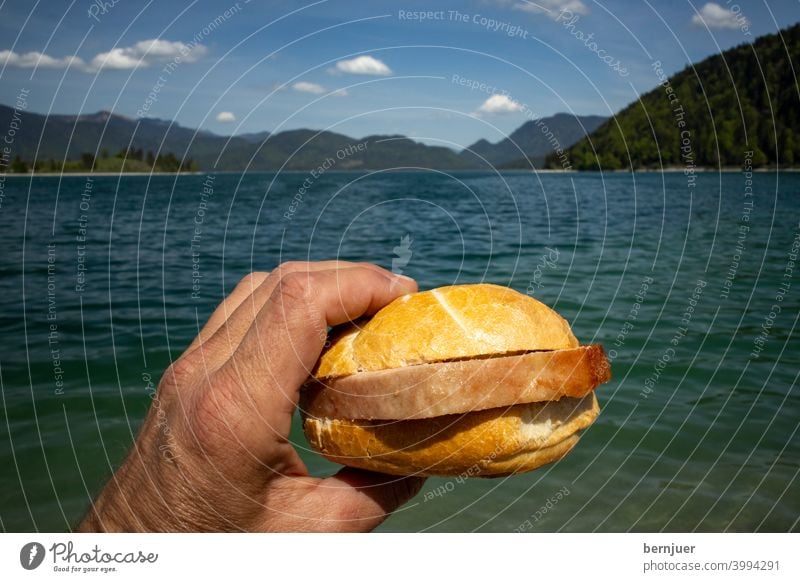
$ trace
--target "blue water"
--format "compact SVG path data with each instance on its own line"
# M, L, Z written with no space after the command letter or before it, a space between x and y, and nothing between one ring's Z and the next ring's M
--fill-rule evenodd
M613 358L613 380L598 390L603 414L566 459L535 472L500 480L430 479L420 496L380 527L386 531L778 531L797 530L800 513L800 467L797 321L800 303L800 269L788 262L800 230L800 175L755 174L752 197L745 197L745 177L740 173L702 174L692 189L682 174L615 174L446 173L431 172L326 173L297 195L308 174L123 177L6 178L0 193L0 302L2 415L0 423L0 525L4 531L64 530L75 524L131 444L150 401L146 388L185 348L214 307L247 271L272 269L281 261L332 258L374 262L389 268L403 237L412 237L411 256L402 270L425 287L490 280L532 294L565 315L581 342L602 342ZM330 474L336 467L306 450L302 453L315 475ZM203 183L213 184L213 195L203 197ZM305 447L301 431L294 431L297 444Z

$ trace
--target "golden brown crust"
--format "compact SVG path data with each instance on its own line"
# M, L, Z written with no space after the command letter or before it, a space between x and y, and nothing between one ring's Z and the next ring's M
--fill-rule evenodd
M323 353L314 374L318 378L342 377L360 372L398 368L422 363L535 350L555 350L577 347L578 343L566 321L554 311L534 298L505 287L489 284L450 286L402 296L383 308L368 321L353 324L337 331L330 348Z
M564 398L558 401L526 404L421 420L387 421L355 421L306 418L304 422L305 433L311 445L331 461L354 467L396 475L458 475L467 477L504 475L532 470L563 457L577 442L577 432L589 426L598 415L599 410L594 393L581 398Z
M546 352L535 352L519 355L426 364L357 374L323 382L312 380L302 390L300 405L306 415L319 418L356 419L420 419L529 402L556 400L565 396L582 397L610 378L610 369L602 346L590 345L576 348Z

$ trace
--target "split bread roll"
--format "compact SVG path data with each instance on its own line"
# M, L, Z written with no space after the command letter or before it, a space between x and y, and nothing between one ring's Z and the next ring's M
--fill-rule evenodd
M528 471L559 459L572 449L578 440L576 433L592 424L600 411L593 392L582 398L563 398L557 401L520 404L461 414L454 414L419 420L377 421L306 418L305 431L310 443L328 459L341 464L394 475L502 476Z
M564 319L544 304L526 295L497 285L479 284L446 287L399 297L368 320L356 322L335 330L312 375L300 394L305 433L311 445L330 460L349 466L398 475L440 475L499 476L528 471L561 458L578 443L577 433L591 424L600 412L592 389L610 378L610 369L601 345L580 346Z

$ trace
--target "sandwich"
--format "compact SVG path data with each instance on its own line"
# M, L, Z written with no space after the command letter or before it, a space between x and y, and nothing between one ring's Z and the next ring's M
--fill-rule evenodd
M538 300L505 287L489 284L447 286L399 297L369 318L332 329L329 342L301 392L300 406L305 434L311 446L332 462L393 475L498 477L529 471L562 458L578 443L579 433L593 423L600 411L593 389L610 379L610 368L602 345L580 345L565 319Z

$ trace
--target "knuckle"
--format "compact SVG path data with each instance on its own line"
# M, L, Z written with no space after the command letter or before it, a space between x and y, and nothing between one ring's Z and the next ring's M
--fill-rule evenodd
M233 428L237 422L236 417L238 413L237 399L233 383L215 380L202 389L195 402L188 419L189 427L196 445L204 454L212 455L220 450L227 450L233 437Z
M308 303L312 300L312 282L313 274L309 273L291 272L282 277L277 286L278 298L281 302L291 305L295 305L299 304L304 305Z
M296 272L304 271L308 270L309 263L301 261L288 261L281 264L272 272L280 277Z
M163 393L171 394L175 392L192 380L195 373L195 366L189 357L181 357L174 361L165 371L159 384L159 391Z
M243 277L242 278L237 286L244 287L242 288L250 289L257 286L264 281L267 276L267 273L256 271L248 274Z

